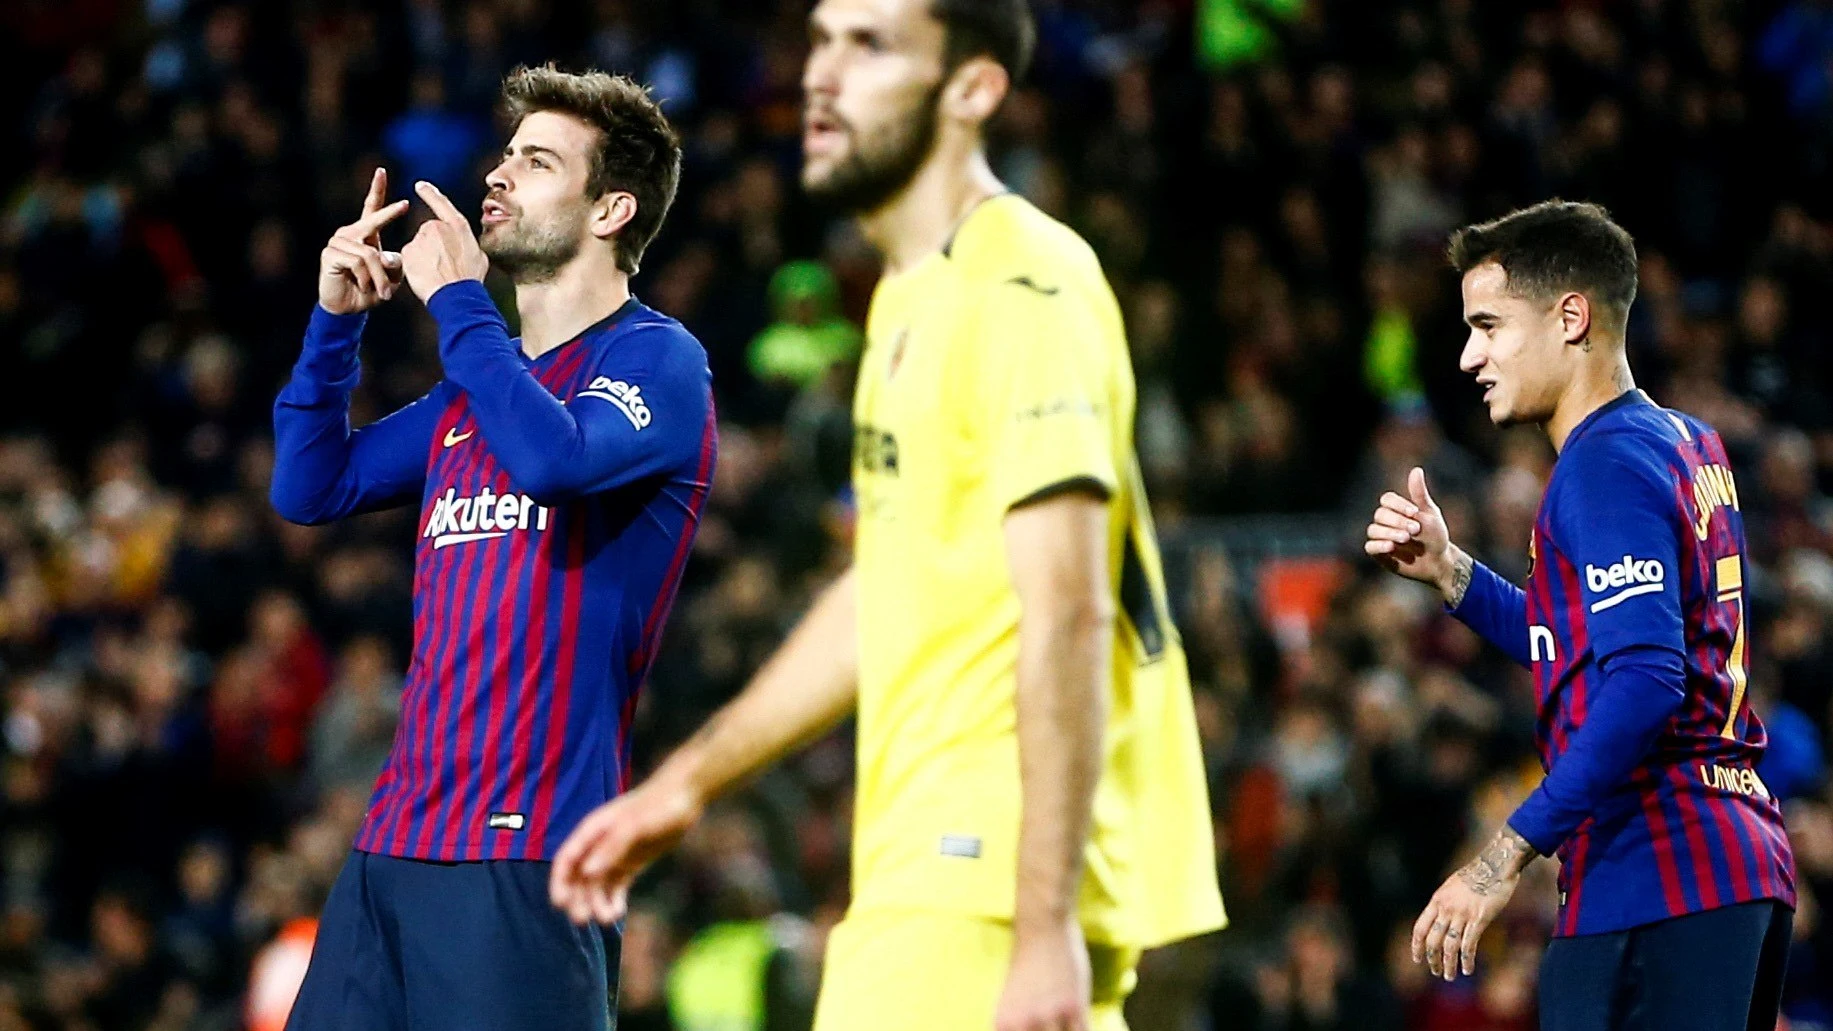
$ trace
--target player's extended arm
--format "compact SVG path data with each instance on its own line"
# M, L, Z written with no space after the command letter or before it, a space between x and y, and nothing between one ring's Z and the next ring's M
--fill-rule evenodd
M307 329L303 351L274 405L275 460L269 498L279 515L295 523L316 524L413 500L423 487L431 436L443 401L438 390L366 427L352 431L349 425L349 398L359 379L358 347L366 315L335 315L315 306Z
M1538 855L1551 854L1622 785L1646 758L1663 728L1684 699L1684 665L1677 649L1642 645L1615 652L1599 663L1603 678L1581 726L1576 729L1549 774L1478 856L1444 883L1415 923L1412 940L1413 958L1449 981L1459 972L1473 974L1480 936L1511 897L1523 869Z
M1540 855L1551 855L1648 758L1652 745L1685 698L1684 659L1677 649L1642 645L1616 653L1599 664L1603 675L1581 725L1571 734L1566 748L1543 781L1510 818L1509 823Z
M1079 930L1077 903L1095 792L1101 774L1115 614L1108 574L1108 516L1105 501L1091 492L1069 491L1014 508L1003 521L1008 565L1020 606L1016 684L1016 724L1022 798L1018 846L1014 960L1001 1010L1061 1004L1061 998L1087 1000L1086 955Z
M611 403L588 399L566 406L536 379L508 335L507 325L480 281L461 280L441 288L426 304L438 323L440 355L448 378L465 391L482 435L516 487L543 502L560 501L666 471L681 461L680 448L699 448L708 402L704 382L688 383L691 375L665 373L644 384L659 425L639 425Z
M576 922L614 922L624 912L629 885L643 868L677 844L708 803L830 730L856 707L858 661L856 600L853 575L850 570L824 591L806 616L738 696L722 708L642 784L596 809L571 833L555 857L550 877L550 899Z

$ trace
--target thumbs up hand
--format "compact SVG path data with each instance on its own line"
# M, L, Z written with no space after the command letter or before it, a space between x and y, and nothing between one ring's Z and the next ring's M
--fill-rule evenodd
M1414 467L1408 477L1408 498L1391 491L1382 496L1367 531L1365 552L1391 572L1438 588L1449 603L1462 600L1455 570L1462 552L1451 544L1442 512L1430 495L1423 469Z

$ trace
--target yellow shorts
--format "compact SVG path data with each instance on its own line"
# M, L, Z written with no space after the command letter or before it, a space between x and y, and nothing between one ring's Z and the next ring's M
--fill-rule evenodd
M1013 944L1010 922L923 910L877 910L850 914L830 933L813 1031L991 1031ZM1094 944L1090 948L1092 983L1092 1031L1126 1031L1121 1005L1135 984L1139 951Z

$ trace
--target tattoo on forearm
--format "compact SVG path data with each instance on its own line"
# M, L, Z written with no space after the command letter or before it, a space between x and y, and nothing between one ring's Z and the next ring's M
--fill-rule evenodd
M1458 551L1453 560L1453 584L1448 601L1450 606L1455 609L1461 604L1468 590L1474 570L1474 560L1466 553Z
M1458 872L1458 877L1478 896L1493 895L1505 881L1519 874L1535 854L1529 843L1511 828L1503 827L1478 856Z

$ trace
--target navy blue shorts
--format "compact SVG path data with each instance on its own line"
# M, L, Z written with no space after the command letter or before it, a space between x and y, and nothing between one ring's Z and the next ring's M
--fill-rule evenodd
M325 904L307 974L287 1023L289 1031L609 1031L618 963L615 931L576 926L550 904L546 890L550 863L526 860L434 862L352 852Z
M1761 900L1670 919L1621 932L1554 939L1541 964L1539 995L1542 1031L1773 1031L1776 1025L1794 911L1777 901Z

